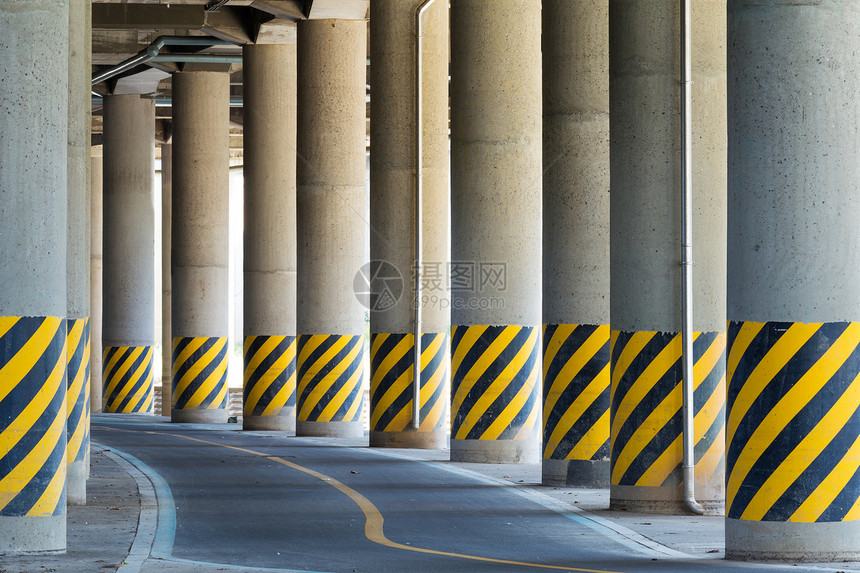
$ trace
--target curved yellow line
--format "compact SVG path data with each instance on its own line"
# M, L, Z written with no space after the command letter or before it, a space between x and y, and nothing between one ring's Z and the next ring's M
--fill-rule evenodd
M183 435L161 432L136 430L148 434L168 436L233 450L265 458L320 480L341 492L356 504L365 516L365 537L370 541L387 547L420 553L484 562L563 571L572 571L584 573L620 573L613 571L561 566L508 560L442 551L402 544L389 540L385 535L383 529L384 518L378 508L369 500L357 491L332 477L284 459L246 448L219 443ZM135 430L123 430L115 428L105 428L111 430L125 432L134 432Z

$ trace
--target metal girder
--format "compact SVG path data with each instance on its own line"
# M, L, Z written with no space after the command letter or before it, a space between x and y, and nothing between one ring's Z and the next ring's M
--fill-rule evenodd
M251 42L249 21L253 11L247 8L226 6L208 13L203 5L170 5L134 4L112 4L95 3L93 7L93 29L133 30L141 29L198 30L218 38L240 45Z

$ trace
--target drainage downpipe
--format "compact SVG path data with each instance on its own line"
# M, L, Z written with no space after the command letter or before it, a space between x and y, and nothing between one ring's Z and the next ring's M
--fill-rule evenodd
M422 280L423 248L423 57L424 27L423 16L434 0L426 0L416 9L415 96L415 180L415 231L414 258L415 262L414 289L414 323L413 327L414 343L413 388L413 405L412 428L418 430L421 422L420 407L421 367L422 301L423 297Z
M182 36L160 36L142 51L135 56L94 76L91 81L93 85L104 81L140 65L153 60L159 56L160 50L166 46L201 46L234 45L230 42L212 37Z
M695 500L695 468L694 397L693 314L692 297L693 293L692 250L692 92L691 37L692 33L690 0L681 0L682 45L681 50L682 93L681 102L682 137L682 261L682 285L683 403L683 466L684 504L691 513L700 515L704 514L704 508Z

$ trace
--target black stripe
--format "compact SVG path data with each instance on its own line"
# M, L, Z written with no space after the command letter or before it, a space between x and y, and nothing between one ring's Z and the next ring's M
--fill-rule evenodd
M818 518L817 522L836 522L843 521L847 514L860 497L860 468L858 468L828 508Z
M174 351L173 349L171 366L174 366L176 363L178 358L182 353L196 338L194 337L181 337L176 345ZM212 341L209 338L208 341Z
M318 347L299 364L299 379L303 378L308 369L316 363L330 348L338 343L343 336L337 335L328 335L325 339ZM304 347L309 341L312 335L300 335L299 340L298 351L300 356ZM359 336L349 336L349 341L346 347L351 348ZM324 367L330 370L333 366L334 360L329 360ZM337 356L344 355L344 350L342 349Z
M402 374L412 368L414 363L413 355L414 353L414 345L410 345L410 350L403 355L379 381L375 388L371 388L370 403L371 401L371 411L374 412L377 405L387 391ZM371 375L372 377L379 369L383 361L387 358L400 342L404 340L408 335L404 334L390 334L380 346L373 358L371 364Z
M270 370L278 360L284 356L296 337L286 336L271 350L248 377L248 381L252 386ZM260 348L265 341L260 339L265 339L270 337L258 336L245 355L244 365L245 370L259 352ZM296 360L292 360L285 370L289 370Z
M550 459L565 459L575 446L582 438L599 420L607 412L609 405L609 389L607 386L598 398L593 401L565 434L551 454ZM561 413L554 409L551 415L555 414L553 423L546 426L544 433L544 443L547 443L561 418ZM607 433L604 443L590 459L602 459L608 455L609 449L609 436Z
M720 411L715 418L711 425L698 442L694 446L694 457L697 463L707 452L718 438L721 430L725 427L725 405L723 405ZM696 413L701 409L697 406Z
M148 386L148 391L145 391L137 404L133 407L132 412L147 412L143 408L146 402L146 396L152 394L153 381L151 377L152 367L152 361L151 359L146 362L146 367L138 380L126 395L124 399L116 406L118 412L124 411L130 404L135 394L143 387ZM147 350L145 350L142 356L144 360L147 354ZM130 385L130 375L129 380L124 381L126 385Z
M124 389L128 387L134 374L140 366L144 363L147 353L147 349L145 346L139 356L132 363L130 358L138 347L128 347L118 362L116 371L120 369L130 362L131 366L127 369L125 374L119 379L107 400L104 404L110 409L115 409L118 398ZM117 379L116 374L110 378L105 386L105 392L110 384L110 383ZM135 384L135 388L140 387L140 380ZM127 400L127 395L123 402Z
M551 382L555 381L561 371L572 356L600 326L582 325L576 327L570 335L565 339L549 366L545 366L546 372L543 380ZM547 325L543 342L543 356L546 356L548 347L557 328L557 325ZM604 366L609 363L609 339L607 338L605 343L595 355L601 359ZM591 375L584 370L592 366L593 357L583 368L582 377ZM549 385L545 383L544 397L546 397ZM591 379L595 378L592 374Z
M64 432L56 442L48 458L33 477L0 513L0 516L25 516L39 500L49 485L52 479L66 462L65 456L66 446L66 436ZM66 498L66 489L62 488L58 502L51 515L58 516L65 514Z
M488 388L527 342L533 328L522 327L478 379L464 398L459 410L452 414L452 434L456 433L475 404L486 392ZM490 326L474 344L467 354L452 381L452 396L456 394L466 375L472 367L506 328L505 326ZM496 401L504 398L505 405L509 402L525 381L515 379L502 393ZM476 433L480 435L487 427L479 421L470 432L470 436ZM486 419L486 414L482 416L482 422ZM536 354L537 347L532 354Z
M617 386L614 391L612 407L612 418L615 419L615 413L626 395L644 371L654 360L672 341L676 335L672 333L664 333L660 332L655 334L634 358L620 380L617 381ZM632 338L634 333L620 333L614 347L613 367L617 362L624 348ZM681 362L680 357L661 379L658 385L667 383L665 378L670 377L676 381L682 379L680 370ZM634 411L630 418L635 417L638 412ZM624 346L620 346L623 337ZM649 414L653 407L648 407ZM661 398L667 394L663 391ZM652 405L657 406L659 400ZM670 389L674 387L674 383Z
M122 347L108 347L106 350L103 361L103 370L102 374L104 380L108 380L113 377L113 373L119 368L121 367L123 360L121 355L112 368L110 364L111 361L117 353L125 353L126 348Z
M244 403L247 403L250 394L262 377L266 373L273 367L275 363L287 353L295 337L287 336L277 344L275 348L271 351L251 374L244 386L243 395ZM251 415L260 416L281 390L295 371L296 361L294 358L287 364L282 372L278 374L269 386L261 395ZM287 400L285 406L290 407L295 406L295 390L293 390ZM245 361L246 368L253 356L250 348ZM255 342L259 342L262 337L258 337ZM259 349L262 344L254 345Z
M327 391L313 406L307 417L307 421L316 421L328 405L361 365L363 358L363 352L359 351L354 358L347 366L343 373L339 375ZM320 371L306 385L298 401L303 405L313 391L332 370L345 359L354 348L362 343L362 335L350 336L346 346L326 363ZM361 391L361 384L357 384L353 390L332 418L332 421L342 421L345 417L356 396ZM300 378L315 361L310 359L301 364L305 367L300 369ZM332 336L328 338L332 342L326 346L331 347L339 337Z
M226 346L225 344L217 354L189 384L177 399L174 408L179 409L184 409L194 394L223 361L226 356ZM215 336L207 340L184 364L178 373L174 377L174 389L182 376L186 372L202 359L208 349L215 345L219 339ZM225 370L201 403L196 409L206 409L212 404L219 393L227 383L227 374ZM223 407L219 406L215 409Z
M670 419L652 438L628 467L616 485L635 485L638 480L671 445L681 434L682 428L683 412L679 409ZM677 471L680 464L670 475L662 485L674 485L681 482ZM611 463L613 471L618 455L614 455ZM622 447L628 442L624 441L618 449L619 455ZM616 441L617 447L620 442Z
M821 417L824 408L829 409L860 370L860 348L855 348L849 358L822 389L780 433L769 447L762 453L745 478L734 499L729 518L742 513L749 502L770 474L797 445ZM738 425L732 440L727 446L727 469L730 476L749 439L779 401L820 358L847 327L848 323L830 323L824 325L805 343L773 378L755 399ZM733 380L731 397L735 398L753 370L784 333L794 323L772 322L765 325L739 363ZM777 444L784 450L774 449Z
M444 382L445 375L443 373L443 382L439 385L431 396L420 410L421 420L425 420L429 415L431 411L441 400L445 401L447 406L448 399L445 395L446 385ZM422 388L428 383L432 375L439 367L439 363L444 359L445 349L444 343L430 364L425 365L422 371ZM446 426L447 422L446 416L443 414L440 418L435 428L437 430L441 430Z

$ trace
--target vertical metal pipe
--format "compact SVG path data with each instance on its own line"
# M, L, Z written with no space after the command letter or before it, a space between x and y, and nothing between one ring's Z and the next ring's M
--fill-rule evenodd
M702 506L695 500L694 481L695 477L694 426L695 411L693 398L694 394L693 318L692 291L693 282L692 271L692 118L692 82L691 43L692 29L690 0L681 0L682 45L681 50L682 95L681 99L682 131L682 261L682 310L683 320L682 329L683 359L683 463L684 503L691 512L700 515L704 513Z
M423 211L422 207L423 197L423 84L423 40L424 36L423 15L435 0L426 0L416 9L416 45L415 92L416 96L415 109L416 113L415 126L415 177L416 181L415 192L415 228L414 321L413 412L412 427L417 430L420 426L421 355L422 351L421 339L422 327L422 282L421 271L423 260L422 254L423 248Z

